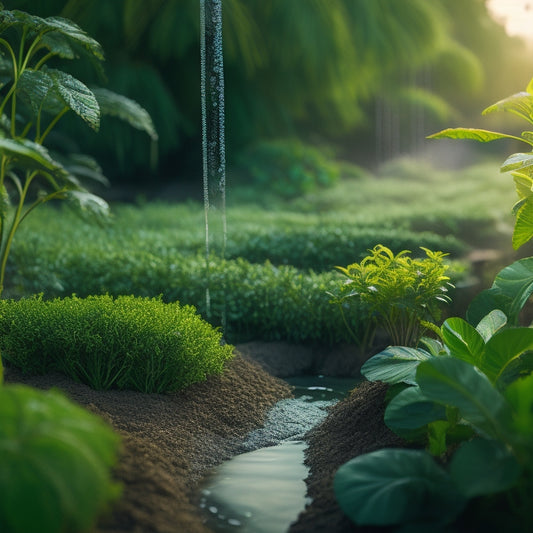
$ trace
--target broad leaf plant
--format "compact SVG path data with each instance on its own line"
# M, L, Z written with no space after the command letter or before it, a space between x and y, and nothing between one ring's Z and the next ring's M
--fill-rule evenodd
M366 379L383 381L390 385L389 398L384 417L387 427L420 449L383 449L356 457L339 468L334 483L336 496L343 511L357 524L386 525L403 525L410 531L449 531L449 525L470 510L477 530L480 508L491 513L487 520L499 531L530 531L533 527L530 506L533 484L533 328L519 326L520 312L533 293L533 257L527 257L507 266L497 275L492 286L478 295L471 303L466 314L467 320L457 317L448 318L440 328L432 328L438 339L423 338L417 347L391 346L368 360L361 369ZM533 238L533 152L512 154L501 167L501 171L511 171L519 198L514 207L516 220L512 241L515 250ZM533 131L523 131L520 137L480 129L454 128L435 133L431 138L471 139L486 142L504 138L519 140L533 147ZM484 114L502 110L510 112L533 124L533 79L526 89L485 109ZM503 504L508 511L502 515L499 509Z
M89 127L98 132L102 115L109 114L126 121L133 127L145 131L153 141L157 140L157 134L149 114L133 100L101 88L90 88L72 75L55 67L59 61L77 59L88 61L101 70L104 54L101 45L74 23L61 17L40 18L18 10L4 10L0 3L0 296L4 288L6 265L15 234L21 223L36 207L52 200L65 200L79 208L81 213L97 217L106 217L109 207L105 200L89 192L80 181L85 178L106 182L99 165L91 158L82 154L53 153L46 145L51 133L66 114L73 114Z
M518 136L481 129L467 128L449 128L427 137L433 139L447 138L456 139L469 139L484 143L502 139L511 139L520 141L529 146L532 150L528 152L511 154L501 166L501 172L510 172L513 177L518 199L513 208L513 212L516 218L512 241L513 248L517 249L530 240L533 236L533 131L529 130L524 131ZM533 127L533 78L525 90L501 100L486 108L481 114L485 115L499 111L507 111L523 119Z

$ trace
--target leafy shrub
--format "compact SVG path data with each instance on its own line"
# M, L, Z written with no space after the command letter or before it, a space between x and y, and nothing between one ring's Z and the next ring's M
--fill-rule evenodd
M163 258L142 250L109 252L102 254L99 248L88 245L80 247L79 254L59 254L55 258L50 256L51 263L41 259L32 267L26 266L23 275L34 276L30 286L24 279L26 289L43 288L45 298L65 296L75 293L80 297L108 293L113 296L132 294L141 297L153 297L160 294L165 302L177 301L194 306L212 324L221 325L223 312L226 312L227 322L224 334L231 342L253 339L276 340L282 339L298 342L312 341L333 342L350 340L335 310L331 308L326 292L337 284L339 275L335 273L306 273L289 266L277 267L269 263L253 265L242 259L225 260L212 256L210 263L210 278L211 316L207 316L205 303L206 277L204 256L200 254L184 257ZM355 308L348 313L352 326L357 330L362 320Z
M6 361L27 373L40 373L57 370L96 389L118 388L138 390L144 392L163 392L179 390L195 382L204 380L208 375L222 372L225 363L232 355L232 345L221 345L221 335L197 315L194 308L176 303L165 304L160 299L136 298L132 296L120 296L115 299L107 296L90 296L84 299L75 296L45 301L40 297L28 299L0 301L0 348Z
M253 184L264 190L270 190L285 198L290 198L322 188L330 186L337 182L340 176L340 168L319 149L292 139L284 139L282 140L264 141L251 147L240 157L239 166L245 174L250 176Z
M456 258L465 253L467 246L451 234L440 235L429 231L413 231L402 225L394 227L384 224L380 227L354 225L344 217L334 221L306 215L269 217L264 213L256 218L246 209L239 209L238 213L230 214L228 225L239 229L228 234L225 258L243 258L252 263L263 263L267 260L276 265L291 265L300 269L329 270L339 264L347 264L362 257L378 242L383 242L396 253L404 249L417 249L420 245L431 249L444 249ZM157 204L159 211L173 214L179 221L174 228L170 217L152 212L152 208L143 208L135 215L127 207L115 208L115 222L102 228L82 224L67 212L62 211L60 216L52 209L36 214L34 221L28 220L26 228L21 228L21 240L14 244L7 279L13 284L14 277L27 282L38 277L42 267L54 277L58 275L45 265L52 264L57 256L86 254L87 250L99 247L101 256L123 250L128 253L142 250L173 263L177 256L195 255L202 249L205 239L201 218L190 210L174 209L170 206ZM65 240L57 241L57 232L61 232ZM33 292L41 291L36 283ZM43 263L37 268L36 262Z
M450 302L450 298L447 294L450 278L444 274L450 268L443 261L445 254L424 249L427 257L423 259L409 258L410 251L404 250L395 255L390 249L382 245L376 245L360 263L352 263L345 268L337 267L347 278L333 293L333 302L341 305L345 303L359 302L372 323L382 325L389 335L394 344L413 346L417 344L425 328L432 322L440 319L440 304Z
M341 507L355 523L381 525L424 523L436 527L452 523L467 506L476 509L487 496L493 507L495 496L504 494L505 498L499 500L499 511L504 517L496 530L531 530L532 522L529 507L533 469L532 439L533 405L533 379L532 370L533 328L517 327L518 315L532 293L533 268L529 257L502 269L493 285L472 302L467 314L474 324L454 316L446 320L438 331L440 340L424 339L424 348L390 347L368 360L361 369L366 379L383 381L395 388L385 411L384 421L388 427L402 437L427 449L411 450L386 449L362 455L341 466L335 477L335 491ZM490 515L490 526L498 518ZM431 455L439 458L438 464ZM480 525L476 515L476 527Z
M120 493L120 487L111 480L110 469L115 464L119 445L119 438L102 420L71 402L57 391L42 392L22 385L7 385L0 388L0 470L2 474L0 478L0 530L12 533L26 533L30 532L55 533L86 531L92 530L98 517Z
M262 232L258 234L250 234L245 231L228 239L226 254L228 258L242 257L251 262L261 263L267 260L277 265L289 264L301 269L312 269L318 271L328 270L339 264L348 264L356 258L361 258L378 242L386 242L388 247L396 253L408 248L428 247L432 249L447 249L457 257L466 250L466 246L452 236L443 237L429 232L415 232L405 229L385 228L387 229L314 225L306 228L295 228L289 231Z
M14 237L21 222L37 207L52 200L67 200L86 215L108 216L108 205L103 199L88 192L81 184L80 179L88 178L107 183L98 164L90 157L78 154L55 154L46 147L49 135L63 116L70 112L79 118L95 131L99 129L101 115L108 114L121 118L137 129L144 130L155 141L157 137L150 115L134 101L105 89L89 88L82 82L64 71L48 67L47 62L52 59L72 59L81 58L97 66L104 58L101 46L74 23L61 17L40 18L18 10L8 11L0 3L0 48L4 56L1 64L3 94L0 100L0 152L2 159L0 170L0 294L3 289L6 264ZM58 143L62 151L72 143ZM6 208L12 200L16 208L10 211Z

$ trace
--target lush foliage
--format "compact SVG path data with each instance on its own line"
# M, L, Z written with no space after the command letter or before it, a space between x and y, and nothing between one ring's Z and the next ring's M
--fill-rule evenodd
M1 10L0 15L0 39L2 82L3 93L0 102L0 195L2 199L0 209L0 294L3 288L6 264L15 233L25 217L41 204L56 199L66 200L80 207L84 212L106 216L108 207L104 200L88 192L80 183L80 177L106 181L97 164L90 158L77 154L56 154L44 147L59 120L67 113L72 112L94 130L98 130L101 114L113 114L125 120L134 127L146 131L155 139L156 134L148 113L133 101L104 89L90 89L78 79L63 71L47 66L54 58L73 59L80 56L87 61L97 63L103 59L103 52L99 44L75 24L63 18L51 17L44 19L19 11ZM10 211L7 207L14 196L15 209Z
M513 208L516 219L512 241L514 249L519 248L533 237L533 150L526 153L516 153L508 157L501 167L502 172L510 172L513 177L518 198ZM512 135L480 129L464 128L449 128L429 137L434 138L472 139L481 142L489 142L502 139L511 139L525 142L529 147L533 147L533 133L529 131L523 131L520 137ZM525 91L513 95L490 106L484 110L483 115L499 111L507 111L523 119L533 125L533 80L531 80Z
M120 493L120 487L112 481L110 471L116 462L120 438L99 418L78 406L56 391L43 392L20 385L5 385L0 388L0 468L2 472L0 479L0 530L13 533L36 531L44 533L60 533L92 530L98 517Z
M341 312L344 305L356 300L365 315L370 317L368 338L378 324L384 328L394 344L412 346L416 345L428 324L438 321L440 317L440 305L451 302L447 293L450 286L449 279L445 274L449 267L442 261L447 254L423 249L426 255L424 259L410 258L408 249L395 254L384 245L376 245L361 262L337 268L346 277L333 295L332 302L339 305ZM358 342L364 346L370 344L370 338Z
M440 339L422 339L423 347L392 346L368 360L361 371L369 380L381 380L391 385L391 396L385 412L385 424L399 435L425 449L402 450L386 449L359 456L341 466L335 477L334 486L340 507L357 524L394 525L444 531L464 510L475 509L475 529L514 530L532 529L533 523L528 503L533 492L533 327L519 327L520 313L533 291L532 257L514 262L498 274L492 286L476 297L467 311L468 322L458 317L448 318L440 329L434 328ZM516 249L533 237L533 220L531 153L510 156L501 169L512 171L519 199L515 207L516 220L512 244ZM510 111L533 124L533 80L526 92L517 94L486 109L485 114L500 109ZM521 140L531 145L531 132L523 132L521 138L485 130L459 128L442 131L432 137L468 138L484 142L505 138ZM483 502L490 501L490 509Z
M342 275L330 272L335 264L348 264L363 257L376 242L382 242L395 253L407 248L424 257L418 246L451 252L452 264L448 274L455 286L464 279L466 272L458 270L455 260L466 252L471 244L496 246L510 233L500 232L513 220L501 205L502 197L512 201L514 191L507 190L498 173L486 165L466 169L459 175L424 167L422 173L411 165L397 163L394 168L390 165L378 179L345 180L318 195L310 194L294 201L273 203L268 207L234 205L228 209L228 237L226 262L213 257L212 320L218 326L224 305L223 287L215 282L226 278L227 328L225 334L231 342L254 338L300 341L346 342L351 339L338 310L330 305L326 291L334 291ZM183 304L192 304L205 317L205 261L200 252L204 243L201 206L197 203L169 204L151 202L138 205L114 205L112 219L103 227L83 223L68 211L45 206L26 219L14 244L8 268L8 296L15 297L43 292L45 297L98 294L130 294L152 297L162 294L164 301L178 300ZM347 311L350 327L363 336L364 316L354 307ZM454 302L445 310L454 312L465 289L454 291ZM212 224L211 233L215 239L221 230ZM380 198L380 208L376 209L375 198Z
M369 359L361 369L366 379L383 381L391 385L392 395L385 412L385 424L403 438L416 444L426 450L402 450L386 449L360 456L343 465L336 474L335 491L341 507L356 523L380 525L403 524L423 524L434 529L453 522L465 508L480 505L480 497L494 497L505 492L506 501L498 503L506 514L505 528L528 528L532 525L527 502L533 488L533 444L531 428L533 408L533 328L518 326L518 315L533 290L531 257L508 266L499 273L492 287L482 292L472 303L467 314L471 323L457 317L447 319L438 331L439 339L422 339L424 347L414 348L393 346ZM438 456L440 464L433 460L432 455Z
M40 298L0 301L0 347L6 361L27 373L44 373L57 370L96 389L118 388L152 392L176 391L196 382L205 380L208 375L222 372L225 361L232 357L232 346L221 343L222 335L197 315L194 308L176 303L165 304L159 299L136 298L131 296L90 296L84 299L73 297L45 301Z
M358 148L364 157L374 151L373 116L376 112L374 102L385 100L390 116L401 117L401 142L413 142L413 122L406 111L421 108L425 117L449 117L452 107L464 113L476 108L476 97L496 98L517 84L517 73L529 59L520 42L509 38L502 27L490 16L484 2L477 0L404 0L400 8L394 0L319 0L302 9L299 4L280 0L269 2L242 0L223 1L227 123L233 126L227 130L230 158L245 144L267 138L292 135L312 141L318 137L341 142L352 152ZM196 0L113 1L57 0L12 0L9 6L30 10L42 16L59 15L74 20L105 46L110 88L134 97L149 111L160 135L161 153L168 157L168 177L194 175L198 166L184 165L184 158L199 166L197 153L189 147L199 145L200 117L198 88L199 6ZM141 134L104 119L101 136L87 135L82 144L102 160L113 146L118 157L105 168L131 180L131 169L137 169L139 178L146 184L149 150ZM357 143L353 136L361 132ZM484 78L492 83L483 85Z
M331 306L326 291L332 290L338 282L336 274L303 272L287 265L278 267L271 264L253 264L241 259L230 261L211 256L210 275L211 323L220 325L225 312L227 322L224 334L232 342L254 339L272 340L338 342L350 340L340 318ZM166 302L178 300L182 303L194 305L203 316L207 317L205 299L205 257L200 254L185 258L175 255L165 258L140 250L133 253L126 250L106 253L104 257L98 248L83 245L79 255L63 254L52 267L43 263L43 271L38 273L35 290L43 282L42 288L48 297L56 295L67 296L75 291L80 297L108 293L114 296L133 293L137 296L152 297L162 294ZM358 330L364 320L355 307L347 314L351 327ZM53 275L47 280L44 272L49 272ZM33 266L39 271L41 263ZM36 275L27 270L27 275Z
M248 148L240 157L239 164L243 173L251 179L252 184L262 190L267 190L286 198L293 198L312 191L330 186L337 182L340 177L340 167L319 150L305 145L299 141L287 139L272 141L264 141Z

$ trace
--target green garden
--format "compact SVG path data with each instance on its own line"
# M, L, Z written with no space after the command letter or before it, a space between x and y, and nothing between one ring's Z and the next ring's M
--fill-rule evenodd
M137 393L151 397L181 398L230 374L242 343L279 343L325 351L348 345L366 380L389 384L383 422L406 446L363 452L338 468L331 488L343 514L358 527L397 528L402 531L490 531L489 523L508 531L529 530L533 467L533 340L528 303L533 290L531 242L533 235L533 132L524 129L533 123L533 84L520 58L521 41L509 38L482 2L406 2L401 14L391 1L317 3L308 13L293 12L297 3L224 1L227 122L227 179L202 195L199 78L191 82L199 29L196 2L57 2L5 2L0 13L0 466L0 531L12 533L108 531L101 520L129 495L126 479L116 479L128 437L118 421L98 407L86 409L57 389L41 391L23 382L36 376L58 376L106 394ZM307 59L285 52L297 34ZM272 76L272 64L279 61L293 76ZM377 26L365 33L354 21L359 16ZM454 162L454 152L468 147L468 162ZM323 50L316 48L312 31L324 32ZM467 30L463 9L478 22ZM124 519L120 531L133 531L136 525ZM451 76L458 81L454 93L445 80ZM443 23L460 13L453 29ZM410 19L410 36L400 28ZM369 138L377 138L371 158Z

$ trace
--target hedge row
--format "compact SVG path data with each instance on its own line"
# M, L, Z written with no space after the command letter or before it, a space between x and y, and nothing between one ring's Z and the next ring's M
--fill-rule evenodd
M222 372L225 362L232 357L233 347L221 342L222 334L202 319L191 306L182 306L177 303L164 303L159 299L137 298L130 296L111 297L107 296L70 297L45 301L40 297L17 300L0 300L0 347L3 359L27 374L41 374L58 371L96 389L118 388L150 392L169 392L181 389L195 382L205 380L208 375Z
M341 281L341 275L334 271L319 273L301 271L291 266L276 266L270 263L254 264L243 259L225 260L212 256L208 273L203 255L162 257L141 249L110 251L104 254L97 245L79 243L75 253L70 249L61 251L54 257L43 254L31 256L28 248L26 255L27 259L13 275L15 282L14 290L18 295L43 292L45 298L69 296L74 293L80 297L99 294L153 297L160 295L164 301L194 305L211 324L222 325L225 317L225 336L232 342L254 339L275 340L282 339L295 342L316 341L326 343L346 342L350 340L337 307L330 303L329 295ZM356 332L364 328L367 317L360 315L357 308L349 309L349 319ZM206 286L210 293L210 310L206 309Z

